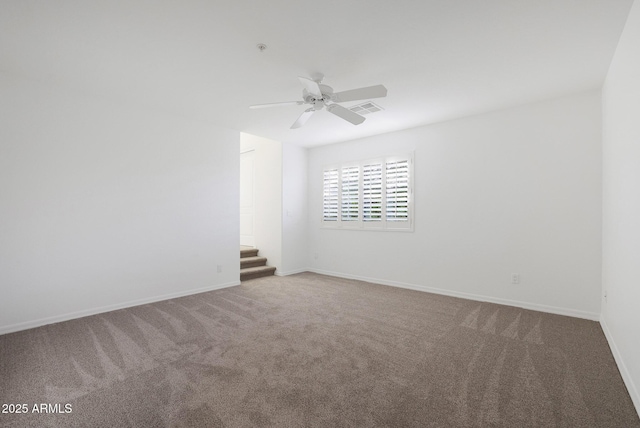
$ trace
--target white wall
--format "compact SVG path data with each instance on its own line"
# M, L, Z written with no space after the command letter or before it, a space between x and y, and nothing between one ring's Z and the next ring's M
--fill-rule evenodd
M603 87L603 288L607 296L603 301L601 321L636 409L640 412L640 337L639 329L640 319L640 119L640 2L636 1L633 6Z
M308 266L308 237L307 230L308 226L307 191L307 149L289 144L283 144L283 173L282 240L282 266L279 274L286 275L305 271Z
M504 303L594 319L598 318L600 310L601 246L601 104L599 92L594 91L568 97L438 124L309 150L309 248L311 269L318 272ZM415 229L414 233L321 229L320 224L322 193L322 166L330 164L409 151L415 152ZM521 285L510 285L510 273L521 273Z
M48 85L0 74L0 333L120 307L239 283L238 248L239 133L163 114L73 93ZM216 265L221 265L222 273L216 273Z
M259 255L268 258L267 265L276 267L278 274L282 266L282 143L245 133L241 133L240 140L240 151L254 150L254 205L255 210L254 223L255 246L260 250Z

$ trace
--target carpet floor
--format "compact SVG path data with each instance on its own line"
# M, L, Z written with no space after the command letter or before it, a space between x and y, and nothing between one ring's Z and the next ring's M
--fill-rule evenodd
M0 413L0 426L21 427L374 427L640 427L640 421L621 378L601 328L596 322L308 273L282 277L267 277L245 282L239 286L116 311L0 336L0 401L7 413Z

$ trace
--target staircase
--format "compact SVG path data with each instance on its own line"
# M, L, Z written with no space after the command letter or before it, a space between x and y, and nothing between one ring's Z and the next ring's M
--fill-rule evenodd
M270 266L266 266L267 258L258 256L259 250L251 247L241 246L240 249L240 280L242 281L267 276L273 275L277 267Z

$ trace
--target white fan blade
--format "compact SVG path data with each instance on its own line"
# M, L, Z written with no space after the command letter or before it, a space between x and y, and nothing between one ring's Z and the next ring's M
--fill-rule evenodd
M376 85L374 86L366 87L335 93L333 94L332 99L335 102L342 102L359 100L375 98L385 97L387 94L387 89L382 85Z
M332 104L327 106L327 111L355 125L360 124L365 121L364 117L345 108L337 104Z
M305 110L298 118L291 127L291 129L295 129L300 127L304 125L307 121L313 114L315 110L312 108L308 108L310 109Z
M317 82L307 78L298 76L298 78L309 94L313 95L315 98L320 99L322 98L322 94L319 86Z
M291 101L289 102L284 102L272 103L264 104L252 105L248 108L255 109L262 108L275 107L293 105L300 105L304 104L304 101Z

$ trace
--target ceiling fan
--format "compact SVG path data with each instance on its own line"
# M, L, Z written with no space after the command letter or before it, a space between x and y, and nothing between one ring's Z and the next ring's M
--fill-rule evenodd
M304 111L292 125L291 129L299 128L306 123L313 113L326 107L327 111L355 125L361 124L366 118L336 103L384 97L387 95L387 89L382 85L371 86L334 93L331 87L320 82L323 79L315 80L303 77L298 77L303 86L302 100L285 102L254 105L250 106L251 109L293 105L299 105L308 104L312 106Z

